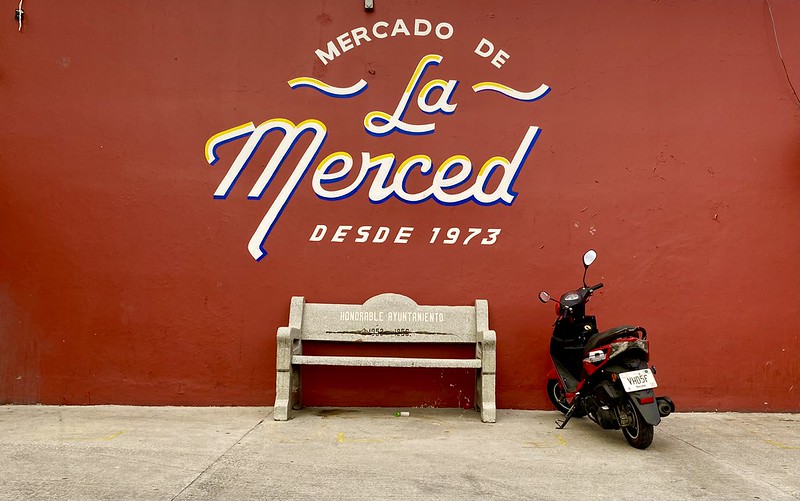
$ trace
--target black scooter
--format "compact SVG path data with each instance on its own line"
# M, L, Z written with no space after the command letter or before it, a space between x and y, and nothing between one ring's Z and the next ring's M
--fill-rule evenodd
M564 293L558 301L543 290L538 298L544 303L555 301L557 317L550 343L550 351L553 367L548 374L547 390L550 400L565 416L563 420L556 421L558 429L563 429L572 417L586 416L605 429L621 429L629 444L637 449L645 449L652 444L654 426L676 409L669 397L655 397L654 388L658 387L655 379L656 369L649 365L649 345L644 327L626 325L599 332L595 317L584 314L586 303L595 291L603 287L602 282L592 286L586 284L586 273L598 254L592 249L583 255L584 272L582 288Z

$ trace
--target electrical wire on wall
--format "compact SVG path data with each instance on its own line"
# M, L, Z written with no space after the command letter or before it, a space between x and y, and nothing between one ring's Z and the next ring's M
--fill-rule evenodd
M20 32L22 31L23 23L24 12L22 8L23 2L25 0L20 0L19 5L15 12L15 20L18 21L18 31Z
M778 52L787 80L798 103L800 103L800 99L793 85L787 69L785 63L781 50L779 43L776 29L775 22L772 11L770 1L766 0L771 20L775 42Z

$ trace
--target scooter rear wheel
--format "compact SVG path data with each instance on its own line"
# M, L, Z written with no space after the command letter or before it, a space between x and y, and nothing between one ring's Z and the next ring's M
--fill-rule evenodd
M654 435L654 426L646 422L637 408L627 400L624 404L625 410L630 414L633 421L631 425L622 429L624 435L629 444L635 448L640 449L646 449L651 445Z
M557 379L549 379L547 382L547 393L551 402L561 413L565 414L569 411L570 407L569 403L567 401L566 395L560 383ZM585 414L582 409L578 409L573 413L573 417L583 417Z

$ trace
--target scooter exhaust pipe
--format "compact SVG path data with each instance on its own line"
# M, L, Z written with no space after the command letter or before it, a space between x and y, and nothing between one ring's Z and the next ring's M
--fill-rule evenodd
M673 401L668 397L656 397L657 406L658 410L661 417L665 417L669 415L676 410Z

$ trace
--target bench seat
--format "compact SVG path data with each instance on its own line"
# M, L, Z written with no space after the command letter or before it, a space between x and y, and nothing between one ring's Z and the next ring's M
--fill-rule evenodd
M297 296L292 298L289 317L289 325L278 329L276 366L277 370L274 420L289 420L289 410L302 407L302 386L301 369L302 365L464 369L476 369L475 406L484 422L495 422L496 333L488 328L488 301L480 299L472 306L421 306L409 298L400 294L386 293L373 297L361 305L347 304L306 303L303 297ZM421 343L474 345L475 358L452 358L321 355L303 355L303 341L310 342L361 343Z
M481 368L482 362L480 359L442 359L420 358L376 357L318 356L296 355L292 357L292 363L300 365L358 366L375 367L412 367L435 368Z

